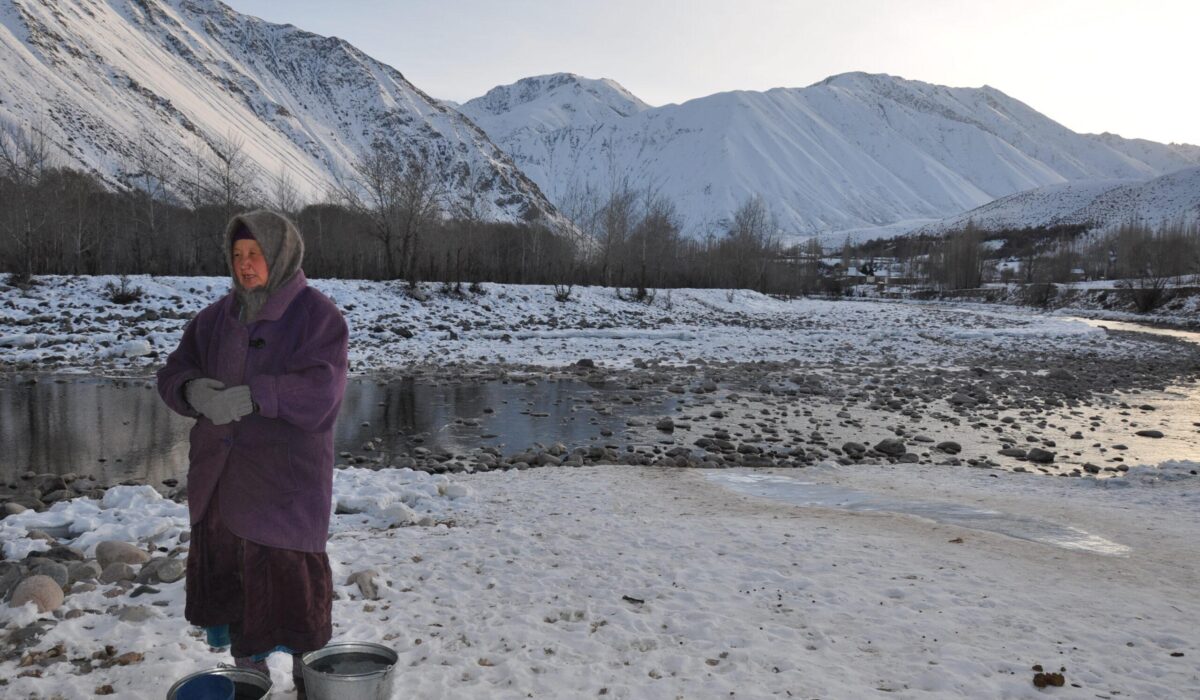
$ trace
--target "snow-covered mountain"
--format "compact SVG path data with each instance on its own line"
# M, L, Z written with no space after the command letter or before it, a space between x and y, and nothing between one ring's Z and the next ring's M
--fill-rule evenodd
M484 95L461 106L459 110L476 121L487 121L489 130L508 137L519 132L542 133L565 128L582 129L636 114L651 107L616 82L608 79L589 79L571 74L562 73L522 79L513 84L494 88Z
M635 188L651 188L675 202L688 232L699 233L728 218L738 205L757 194L765 198L785 235L802 236L954 215L1011 194L1042 186L1089 180L1143 180L1200 163L1200 148L1075 133L994 88L951 88L884 75L850 73L832 77L808 87L720 93L679 104L650 109L612 81L594 81L563 74L524 80L465 103L460 110L480 125L555 202L561 203L581 191L608 193L625 179Z
M938 234L962 229L970 221L983 230L996 230L1067 224L1087 225L1098 229L1133 221L1153 226L1177 222L1192 223L1200 221L1200 167L1190 167L1148 180L1088 181L1045 186L1007 196L978 208L916 228L911 232Z
M270 193L272 179L286 175L304 197L317 198L353 172L352 164L374 140L388 141L401 152L419 154L435 169L448 193L448 207L473 200L475 213L486 219L512 222L539 219L558 230L576 232L532 182L476 125L409 83L400 72L375 60L344 41L239 14L217 0L0 0L0 120L44 128L67 166L91 170L115 185L137 169L137 151L157 153L185 173L199 157L211 157L224 141L241 141L243 151L262 171L256 182L261 192Z

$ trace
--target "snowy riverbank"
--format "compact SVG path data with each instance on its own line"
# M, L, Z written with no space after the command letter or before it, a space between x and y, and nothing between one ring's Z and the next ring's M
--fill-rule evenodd
M775 298L744 290L659 290L651 303L622 300L612 288L576 287L567 302L555 301L553 287L484 284L484 294L446 295L427 284L428 300L412 300L399 283L315 279L312 284L335 300L345 313L352 332L350 355L354 373L468 364L562 367L586 358L613 368L628 368L640 359L670 365L784 360L806 364L898 362L940 366L982 361L990 356L1024 354L1035 339L1039 349L1111 354L1124 352L1104 332L1081 323L1010 307L922 307L906 304ZM178 342L187 319L228 290L227 278L131 276L130 284L144 290L141 300L123 306L108 301L104 288L119 281L111 276L83 277L45 276L31 289L0 288L0 364L9 370L34 371L66 370L120 374L151 374Z
M365 600L355 584L337 586L335 639L385 642L400 653L397 689L407 698L615 697L862 697L886 691L891 697L1176 698L1200 694L1196 549L1194 534L1200 526L1194 463L1134 472L1106 482L927 467L819 467L803 471L804 479L911 499L962 503L1074 526L1129 547L1121 557L1068 549L891 513L853 514L834 508L798 508L716 487L701 471L610 466L455 475L456 499L429 493L412 503L448 524L389 529L356 515L336 515L330 550L338 585L356 570L379 570L377 600ZM182 619L182 581L136 600L106 597L107 586L68 598L69 613L49 626L27 654L61 647L60 659L0 662L6 697L92 697L95 689L110 685L118 698L160 698L173 679L221 661ZM397 472L340 473L341 499L370 493ZM78 664L106 647L140 660L81 672ZM142 505L131 500L107 519L129 521L108 534L134 536ZM1064 673L1066 686L1042 692L1033 686L1034 664ZM290 697L289 659L279 656L270 662L278 697ZM7 519L5 539L21 549L18 521ZM27 610L4 612L11 622L34 622ZM124 623L118 617L134 605L150 611Z
M1073 316L1193 330L1200 329L1200 288L1192 276L1168 281L1161 293L1161 300L1152 311L1139 311L1129 287L1138 288L1141 284L1135 280L1105 280L1054 284L1047 287L1034 285L990 283L978 289L933 291L921 288L884 292L886 298L912 300L928 304L946 304L957 307L986 306L1003 306L1023 308L1029 313L1041 313L1069 317ZM881 297L881 291L872 285L859 285L852 289L855 298L872 299Z
M486 413L463 415L481 434L447 454L361 455L370 465L413 464L417 470L339 468L330 551L337 587L335 639L384 642L400 654L399 697L458 698L860 697L1177 698L1200 694L1199 575L1200 484L1193 447L1196 345L1005 306L774 299L748 291L674 290L648 304L621 300L612 289L576 288L569 302L554 301L553 288L485 285L486 294L410 299L397 284L319 279L313 284L338 302L350 321L353 371L369 383L422 372L465 382L477 370L505 380L565 375L612 387L574 395L568 410L586 420L611 414L615 406L673 398L672 421L627 421L625 431L594 428L578 449L554 457L555 425L546 423L543 444L505 456L483 454ZM0 696L161 698L175 678L224 662L183 619L183 582L160 561L158 569L67 581L65 600L55 612L0 607ZM177 343L187 319L225 290L224 278L134 278L143 300L121 307L103 298L107 277L60 277L26 291L0 288L0 364L19 385L44 371L148 377ZM57 541L56 556L91 558L99 541L119 540L154 549L151 561L183 559L187 546L185 509L150 486L116 486L89 499L37 474L55 489L39 507L0 519L0 580L20 561L63 574L36 556ZM293 698L287 658L271 661L278 698ZM1065 686L1038 690L1033 666L1063 674ZM735 490L742 476L764 489L754 497Z

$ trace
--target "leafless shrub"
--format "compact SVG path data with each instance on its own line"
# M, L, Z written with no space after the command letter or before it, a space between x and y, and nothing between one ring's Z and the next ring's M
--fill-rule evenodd
M38 280L32 275L25 271L9 273L6 280L8 285L24 290L28 290L33 287L39 284Z
M1058 289L1056 284L1049 282L1035 282L1023 286L1021 294L1024 304L1041 308L1045 308L1049 306L1057 296Z
M1138 280L1122 280L1115 285L1122 299L1131 304L1140 313L1147 313L1158 308L1170 300L1173 296L1167 286L1166 280L1161 278L1143 278Z
M144 290L139 286L130 286L129 280L126 275L119 276L119 285L109 281L105 286L105 296L110 302L121 305L126 305L141 300L144 294Z

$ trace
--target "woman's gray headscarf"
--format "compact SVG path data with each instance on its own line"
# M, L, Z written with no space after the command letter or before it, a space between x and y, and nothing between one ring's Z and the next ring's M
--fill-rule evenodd
M241 304L240 319L247 324L255 320L262 307L274 292L286 284L300 268L304 252L304 243L296 225L285 216L271 210L257 210L234 216L228 224L225 237L226 256L233 282L233 290ZM253 290L246 290L240 283L234 267L232 253L234 237L242 227L249 231L261 248L268 268L268 280L266 285Z

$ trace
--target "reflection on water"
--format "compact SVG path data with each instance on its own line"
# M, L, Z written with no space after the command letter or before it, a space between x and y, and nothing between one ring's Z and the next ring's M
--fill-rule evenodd
M0 382L0 441L4 446L0 461L0 478L11 484L23 472L93 475L102 483L116 483L129 478L151 474L181 477L176 465L187 462L187 432L192 422L167 411L151 382L143 380L117 380L85 377L73 378L41 379L35 385L15 380Z
M800 506L834 508L858 512L887 512L914 515L940 523L997 533L1020 539L1049 544L1068 549L1084 550L1111 556L1127 555L1130 551L1128 547L1086 532L1076 527L950 502L918 501L903 500L837 486L803 481L788 476L730 471L707 473L708 479L743 494L783 501Z
M534 445L562 442L569 448L599 443L602 428L621 434L628 416L669 411L674 402L658 393L648 393L644 401L630 404L606 400L618 392L613 388L572 380L505 383L501 380L466 384L427 384L410 378L385 383L358 377L349 383L335 433L335 451L392 458L419 446L435 452L463 452L491 444L511 453ZM36 383L18 379L0 380L0 482L21 485L18 476L26 472L89 475L108 485L131 479L145 479L152 484L186 475L189 430L193 420L176 415L164 406L152 381L73 377L40 377ZM367 442L375 443L372 452L362 450Z
M1078 317L1067 317L1071 320L1078 321L1094 327L1103 328L1107 330L1133 332L1174 338L1200 345L1200 332L1150 326L1142 324L1103 319L1097 319Z

